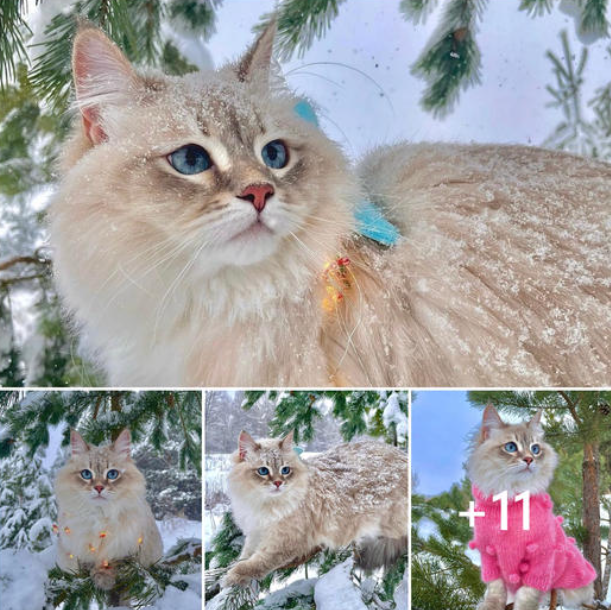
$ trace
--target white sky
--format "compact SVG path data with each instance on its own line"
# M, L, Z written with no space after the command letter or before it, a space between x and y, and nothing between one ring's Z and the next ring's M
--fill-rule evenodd
M310 62L340 62L359 69L377 81L391 101L394 112L375 86L364 77L340 66L313 66L302 69L336 81L338 86L311 75L293 75L289 81L292 86L310 95L346 135L348 143L331 123L324 121L323 126L329 135L344 144L352 157L361 154L374 145L405 139L414 141L443 140L540 144L553 130L561 117L558 111L545 107L551 98L544 86L552 82L551 62L544 56L548 48L560 53L559 31L568 29L572 51L579 52L581 44L576 35L573 19L556 8L551 15L535 18L517 10L519 0L489 0L478 36L482 57L482 84L462 93L458 107L444 120L435 119L420 108L419 101L425 84L410 74L409 69L439 21L439 7L422 26L405 21L398 10L399 0L347 0L325 38L316 42L303 59L294 59L283 67L285 71ZM252 39L251 28L263 13L273 9L274 0L225 0L218 14L217 31L208 44L216 66L239 55ZM589 93L610 79L608 41L603 40L590 45L590 61L585 75Z

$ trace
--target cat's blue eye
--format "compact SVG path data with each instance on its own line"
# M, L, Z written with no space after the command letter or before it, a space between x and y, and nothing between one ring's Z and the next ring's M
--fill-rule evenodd
M212 161L210 156L206 150L200 146L194 144L190 144L182 147L170 154L168 158L171 165L180 173L188 175L197 174L212 168Z
M541 450L540 446L537 444L533 444L531 447L531 451L535 456L540 454Z
M85 480L91 480L93 477L93 475L91 471L87 469L83 469L80 473L81 477Z
M113 480L117 479L119 475L119 471L116 469L112 469L108 471L106 476L109 480Z
M259 475L263 476L267 476L269 473L269 469L266 467L260 467L257 471Z
M261 155L264 162L267 166L273 169L279 169L283 168L288 164L289 156L287 146L280 140L275 140L266 144L261 151Z
M282 467L281 472L282 475L287 475L291 472L291 468L287 466L283 466L285 467Z
M512 453L517 452L518 448L515 442L509 442L504 445L505 450L510 453Z

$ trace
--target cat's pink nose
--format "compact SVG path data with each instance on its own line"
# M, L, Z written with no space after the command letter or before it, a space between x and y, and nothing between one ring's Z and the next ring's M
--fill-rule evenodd
M264 208L269 197L271 197L274 193L274 189L272 185L268 183L262 184L252 184L246 187L238 197L245 200L250 201L257 211L261 212Z
M524 461L529 465L533 462L533 458L531 457L524 457L523 460Z
M100 495L103 490L104 490L104 486L100 485L95 485L94 488Z
M276 487L279 488L282 484L283 482L279 480L273 482Z

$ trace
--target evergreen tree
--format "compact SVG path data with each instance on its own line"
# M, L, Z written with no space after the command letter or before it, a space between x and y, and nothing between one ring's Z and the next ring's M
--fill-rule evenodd
M49 474L43 467L41 458L38 452L33 458L20 448L10 458L3 460L0 472L0 548L25 549L39 551L50 545L53 532L53 523L56 519L56 510L52 486Z
M457 518L457 514L465 509L472 497L470 484L466 478L460 484L456 484L448 491L428 499L420 494L412 492L412 597L414 606L420 610L439 610L439 600L443 599L447 606L459 610L471 610L476 607L484 592L484 586L480 577L480 569L465 552L473 533L466 520Z
M269 433L273 436L281 436L293 430L296 443L311 441L314 437L317 423L329 412L339 422L341 435L345 441L364 434L376 437L381 437L395 446L407 447L408 392L356 391L351 392L327 390L302 392L298 391L245 391L244 409L251 409L261 398L270 399L275 402L275 413L269 424Z

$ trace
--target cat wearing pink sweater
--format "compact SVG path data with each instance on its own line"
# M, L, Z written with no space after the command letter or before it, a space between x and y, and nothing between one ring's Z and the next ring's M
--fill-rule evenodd
M573 538L567 537L562 527L562 517L554 515L552 501L546 492L558 461L553 448L544 441L540 423L541 410L527 423L512 425L503 422L493 406L489 405L485 410L480 432L475 439L473 450L468 460L467 469L473 485L476 512L484 512L485 516L475 518L474 537L469 546L480 552L482 579L487 585L485 597L477 610L504 610L509 597L514 597L514 610L536 610L546 593L554 589L559 591L565 606L576 607L593 601L593 582L596 578L595 570L578 549ZM501 501L493 502L493 496L506 490L508 495L507 514L507 530L501 530ZM529 529L523 528L524 501L515 498L526 491L530 492Z

